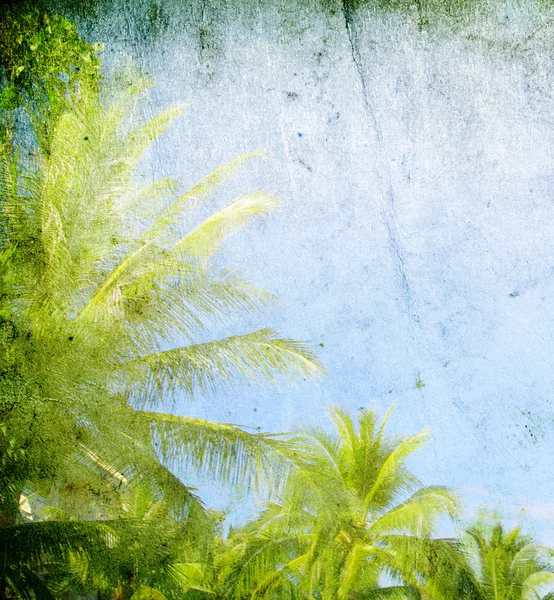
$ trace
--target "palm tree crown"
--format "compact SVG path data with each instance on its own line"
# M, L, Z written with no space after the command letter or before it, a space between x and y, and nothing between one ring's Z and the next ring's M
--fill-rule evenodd
M467 530L464 546L470 576L466 578L465 595L472 600L538 600L554 598L554 565L552 561L554 552L550 549L535 543L531 538L522 534L518 527L507 532L499 521L489 523L478 523Z
M190 491L166 468L170 463L209 468L222 480L248 483L262 480L274 466L286 462L272 436L250 435L235 427L151 411L184 394L204 393L239 380L274 383L280 378L314 377L324 371L307 345L279 337L269 328L209 342L210 325L226 322L231 313L258 309L272 297L229 269L222 269L212 259L223 241L256 217L277 208L275 197L258 190L239 197L203 221L195 219L195 210L214 194L216 187L256 155L243 156L215 170L180 195L177 182L169 178L142 185L135 173L145 150L182 111L181 107L167 109L148 121L141 110L148 83L134 78L107 99L85 86L66 101L66 109L47 127L33 129L32 125L54 117L39 101L27 107L28 126L0 143L0 526L17 527L20 495L26 485L54 499L73 477L73 490L84 477L87 488L141 479L164 495L174 514L198 514L199 503ZM96 493L96 516L110 513L99 507Z
M456 501L447 489L439 487L422 487L405 466L405 459L429 439L426 431L409 438L386 438L383 431L389 415L378 425L374 412L363 411L357 423L344 411L333 409L329 412L336 431L333 436L320 429L306 428L293 437L298 447L296 475L291 478L281 502L269 504L259 519L248 530L249 535L237 538L237 544L224 563L223 576L235 582L239 593L248 592L254 597L278 598L283 591L298 594L300 589L304 598L338 599L376 597L386 594L410 594L410 588L394 586L383 589L380 583L383 572L397 576L414 590L425 588L433 571L430 556L450 552L448 543L430 538L441 516L455 514Z

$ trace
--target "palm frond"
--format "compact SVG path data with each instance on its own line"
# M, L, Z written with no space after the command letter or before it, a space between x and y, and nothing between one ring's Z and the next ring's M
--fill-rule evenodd
M174 466L194 468L208 473L216 480L226 483L268 490L274 493L279 490L293 464L289 457L287 443L274 435L248 433L235 426L175 415L154 412L136 411L136 418L152 428L152 434L157 449L163 459Z
M199 392L204 394L215 391L218 385L231 385L240 380L256 383L266 383L277 385L279 376L293 381L299 377L313 379L325 373L314 352L306 345L297 341L278 338L272 329L264 329L245 335L228 337L214 342L208 342L150 354L135 360L133 364L141 368L150 381L155 382L155 391L161 396L165 396L180 388L192 396ZM145 388L146 394L151 398L154 390Z
M407 500L378 518L368 529L371 535L378 536L402 532L425 537L431 535L439 518L446 514L452 517L457 513L457 501L455 495L447 488L435 486L429 486L420 489Z
M42 592L46 594L42 587L44 583L38 578L37 573L46 561L68 563L74 554L88 554L104 557L106 550L101 528L97 523L70 522L36 522L4 528L0 528L0 562L3 568L0 574L0 586L13 586L16 592L18 587L27 583L35 593L39 584Z
M424 430L411 438L401 441L388 456L380 469L377 477L363 502L364 510L369 510L371 504L383 485L386 485L391 478L393 478L396 472L402 465L406 457L424 445L428 441L430 436L428 431Z
M208 595L216 595L212 589L212 585L206 573L206 565L201 563L174 563L167 566L165 570L169 578L183 591L194 590L202 592Z
M541 598L547 594L554 594L554 572L541 571L532 574L523 581L521 596L522 600L534 600L537 598Z
M148 586L140 586L133 594L131 597L131 600L167 600L166 596L156 589Z
M373 552L373 548L369 547L361 541L353 544L349 551L341 571L338 583L337 595L337 599L342 600L348 598L352 589L355 585L358 575L368 556Z
M196 257L203 261L213 254L219 247L223 240L243 227L256 216L275 210L278 205L277 200L272 195L262 191L256 191L236 199L225 207L209 217L188 234L176 243L172 250L175 254Z
M160 215L156 219L145 234L145 239L156 239L160 237L164 238L164 232L176 225L184 213L197 207L198 202L211 196L217 187L224 181L230 178L248 161L255 157L262 156L262 153L248 153L229 162L217 168L204 177L178 198Z

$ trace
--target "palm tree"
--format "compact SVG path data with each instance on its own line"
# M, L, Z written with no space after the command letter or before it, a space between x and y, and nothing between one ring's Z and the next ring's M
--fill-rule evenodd
M390 412L379 426L372 411L363 411L356 425L350 414L336 408L329 412L335 428L334 436L314 427L302 430L294 438L297 448L297 468L289 483L281 501L268 504L259 519L235 536L233 546L220 559L220 578L223 588L234 590L230 598L275 598L342 599L395 597L402 598L426 597L434 584L433 579L441 561L451 560L453 549L450 541L430 539L442 515L454 516L456 502L451 492L441 487L422 487L405 466L405 459L426 442L430 434L424 431L410 438L386 438L383 431ZM399 585L381 585L384 572L400 581Z
M467 563L466 569L460 573L460 591L467 600L549 600L554 598L554 565L552 561L554 552L550 549L535 543L529 536L523 535L518 527L507 532L501 523L496 520L490 523L480 522L467 530L464 540L464 547Z
M303 343L280 338L269 328L210 341L210 325L225 323L232 314L259 309L272 297L213 260L223 241L256 217L275 209L278 202L267 192L255 191L238 198L199 223L194 211L212 197L216 187L256 155L241 156L207 175L185 192L177 194L178 183L168 178L143 185L135 171L146 149L182 111L181 107L167 109L148 121L139 115L148 83L136 79L106 100L84 86L60 117L33 136L29 126L0 144L0 528L20 527L19 502L23 487L44 488L45 482L71 480L71 470L109 467L128 480L139 477L152 480L176 512L186 517L197 503L193 495L166 467L179 463L209 470L223 481L270 484L274 466L288 467L279 443L272 436L250 435L236 427L154 411L176 400L178 394L206 394L240 381L275 384L282 378L314 377L323 372L312 351ZM29 109L34 124L50 118L39 102Z

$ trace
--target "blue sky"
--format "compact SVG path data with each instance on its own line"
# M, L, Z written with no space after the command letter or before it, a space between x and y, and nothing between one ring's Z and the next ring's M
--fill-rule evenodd
M469 513L485 507L527 524L541 541L554 544L553 421L554 359L554 101L548 31L536 36L516 53L505 50L531 33L544 15L504 2L501 9L465 24L461 32L419 31L414 22L401 16L359 12L354 29L357 53L355 57L340 14L324 16L312 8L296 14L294 33L284 31L287 14L249 14L249 26L228 8L208 20L212 44L202 50L193 25L174 22L158 43L145 45L133 37L131 16L117 11L88 34L106 44L106 62L121 65L132 59L154 79L150 110L189 101L189 112L162 137L145 162L145 177L177 176L185 186L229 159L256 149L269 155L250 164L207 209L216 207L249 189L266 188L281 198L281 210L255 223L227 243L223 260L281 299L278 304L213 332L217 337L270 325L286 336L313 342L330 374L327 380L274 390L240 387L208 399L178 402L176 411L268 431L284 431L301 422L325 423L324 406L334 404L356 411L362 406L382 412L395 403L390 432L412 434L427 426L433 429L434 441L412 459L412 468L424 482L451 485L462 491ZM122 37L124 20L131 32Z

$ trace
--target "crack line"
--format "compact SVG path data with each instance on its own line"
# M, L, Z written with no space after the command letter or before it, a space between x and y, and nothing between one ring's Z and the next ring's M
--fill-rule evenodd
M381 169L374 165L374 170L377 177L383 204L382 212L394 260L396 264L396 270L400 279L405 302L409 315L415 322L419 322L414 296L408 276L405 263L398 240L397 230L395 201L390 172L386 166ZM370 99L370 94L367 86L360 52L356 39L356 34L354 30L350 0L342 0L342 11L352 59L359 77L365 110L371 122L377 143L382 153L383 149L382 137ZM387 179L385 183L382 171L386 171Z

